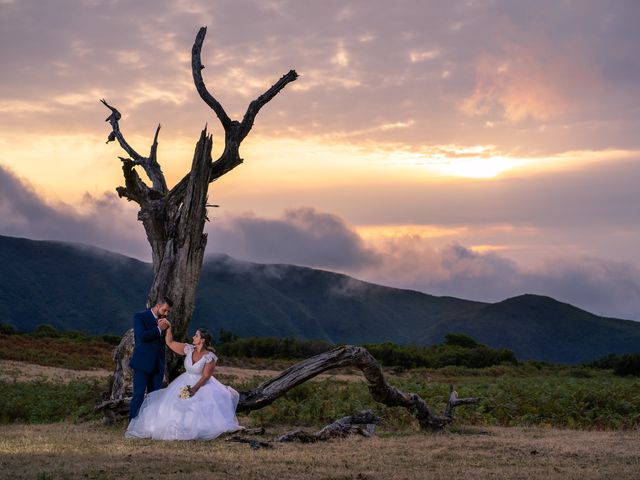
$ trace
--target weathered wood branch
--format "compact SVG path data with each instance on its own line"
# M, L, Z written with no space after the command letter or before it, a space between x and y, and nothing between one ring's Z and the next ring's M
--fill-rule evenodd
M381 418L377 416L370 410L364 410L353 415L344 417L337 420L317 431L312 433L299 429L288 432L279 436L272 440L274 442L289 442L312 443L338 438L344 438L351 435L359 435L367 437L372 437L375 433L375 427L380 422ZM268 441L263 441L246 437L246 435L255 434L264 435L265 431L263 427L259 429L243 429L240 435L236 432L232 432L230 437L225 441L231 442L248 443L253 449L266 448L272 448L272 443Z
M328 370L348 366L355 366L362 371L367 381L369 390L374 400L385 405L392 407L399 406L408 409L417 419L422 429L427 430L441 430L454 420L453 414L455 407L466 404L477 403L479 398L469 398L459 399L456 392L452 388L444 414L440 416L433 414L424 400L416 393L406 393L386 383L380 364L364 347L345 345L309 358L290 367L275 377L264 382L251 391L241 392L236 412L247 412L265 407L270 404L296 386ZM98 408L105 409L110 408L107 401Z
M208 90L203 80L202 73L201 50L207 31L206 27L201 27L196 37L192 50L192 72L195 86L200 96L215 112L225 131L225 144L223 153L213 164L209 181L212 182L230 171L243 162L239 154L239 148L241 143L251 130L256 116L262 107L272 99L289 83L296 80L298 76L295 70L291 70L281 78L264 93L250 103L242 121L231 120L222 106ZM186 177L172 190L172 195L180 196L185 189Z
M122 167L125 180L125 186L117 187L116 190L119 196L126 198L130 201L134 201L140 205L142 205L147 202L151 190L143 181L135 170L136 162L130 159L122 157L118 157L123 163Z
M250 103L241 123L240 128L240 140L244 139L251 129L253 125L256 116L261 108L273 98L289 83L296 80L299 76L295 70L291 70L286 74L284 75L264 93Z
M113 131L108 135L107 143L117 140L122 149L131 157L131 161L136 165L140 165L151 180L154 189L162 194L166 194L168 190L165 178L157 159L157 155L158 137L160 129L160 124L156 129L149 157L145 157L139 154L126 140L119 127L119 120L122 118L120 112L114 107L108 104L105 99L99 100L112 112L105 121L110 122Z
M201 27L196 37L192 50L192 74L196 89L203 101L213 109L221 123L225 131L231 126L231 120L220 103L208 91L202 76L202 71L205 67L201 62L201 53L202 47L207 30L207 27Z
M334 438L343 438L353 434L358 434L367 437L373 436L375 431L375 426L380 422L381 418L377 416L370 410L366 410L350 416L343 417L324 427L320 430L314 433L309 433L302 430L293 430L277 437L275 441L280 442L292 442L311 443L319 441L325 441Z

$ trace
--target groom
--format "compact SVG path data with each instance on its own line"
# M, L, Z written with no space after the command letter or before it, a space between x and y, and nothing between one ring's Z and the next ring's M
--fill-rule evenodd
M162 387L165 367L165 342L162 334L170 325L166 318L173 305L171 300L165 297L159 298L155 306L142 312L136 313L133 320L134 340L134 349L129 365L134 370L133 381L133 394L130 406L129 420L136 417L144 399L145 392L150 393Z

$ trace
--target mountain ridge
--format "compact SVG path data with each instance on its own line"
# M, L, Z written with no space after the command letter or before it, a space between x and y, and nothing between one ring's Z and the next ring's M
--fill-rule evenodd
M472 301L449 296L435 296L414 290L393 288L359 280L344 274L288 264L263 264L235 259L225 254L212 254L205 257L191 327L203 326L217 333L220 328L245 336L286 336L307 339L320 339L335 343L378 343L389 341L399 344L429 345L441 342L445 334L451 332L465 333L492 347L513 349L520 359L534 359L565 363L587 361L607 354L640 351L640 322L602 317L546 296L523 294L494 303ZM0 235L0 263L4 266L0 281L0 307L4 313L0 322L10 323L20 330L29 331L42 322L58 328L80 330L93 334L106 333L121 334L130 327L132 313L143 309L152 276L152 265L119 254L80 244L24 239Z

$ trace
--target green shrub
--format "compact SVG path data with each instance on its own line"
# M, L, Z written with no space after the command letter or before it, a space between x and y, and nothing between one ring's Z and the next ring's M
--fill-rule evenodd
M33 336L37 337L56 338L60 336L60 335L56 328L51 325L47 324L39 324L32 333Z
M60 338L64 338L81 341L89 338L88 335L83 332L73 330L70 330L62 332L59 335Z
M640 354L623 354L619 359L614 366L614 372L616 375L627 376L640 376Z
M216 349L222 356L233 357L253 357L283 359L293 359L310 357L329 350L335 346L324 341L308 340L299 340L291 338L265 337L256 337L242 338L226 337L228 341L216 345Z
M415 368L419 367L438 368L450 365L474 368L482 368L505 363L516 364L517 360L513 352L506 349L494 349L477 343L472 347L465 347L453 344L437 345L428 347L414 346L401 346L389 343L369 344L363 345L376 359L386 366L396 366L406 368Z
M3 323L1 324L0 325L0 334L10 335L14 335L18 333L16 328L12 325L7 323Z
M446 333L444 343L446 345L454 345L469 348L471 348L479 346L475 339L465 334L459 333Z
M605 369L612 369L616 375L627 376L640 376L640 353L634 354L627 354L619 355L614 353L584 365L594 368Z
M104 334L97 337L100 339L104 342L110 345L117 346L120 342L122 337L115 335L108 334Z

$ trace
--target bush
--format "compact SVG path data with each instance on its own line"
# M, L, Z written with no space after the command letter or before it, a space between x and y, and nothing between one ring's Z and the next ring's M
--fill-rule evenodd
M33 336L38 337L56 338L60 336L56 328L51 325L47 324L39 324L36 328L32 333Z
M465 334L459 333L445 333L445 338L444 345L452 345L469 348L480 346L472 337Z
M474 368L482 368L505 363L516 364L517 360L513 351L505 349L494 349L477 343L471 337L461 340L466 344L471 345L470 339L476 346L471 347L465 347L453 344L437 345L428 347L412 346L400 346L389 342L381 344L368 344L364 345L374 357L384 365L408 368L424 367L431 368L439 368L450 365Z
M622 354L624 355L611 354L585 365L590 367L604 369L613 369L614 374L622 376L640 376L640 353L634 354Z
M1 324L0 325L0 334L11 335L17 334L18 333L16 328L12 325L7 323L3 323Z
M293 359L310 357L329 350L335 346L324 341L312 340L299 340L291 338L263 337L251 337L241 339L232 334L224 338L228 341L216 345L216 349L222 356L237 357L253 357L283 359Z
M115 335L108 334L104 334L98 337L98 338L102 340L103 342L108 344L110 345L117 346L120 342L122 337Z
M72 330L68 330L70 331L65 331L59 334L60 339L61 338L66 338L74 340L84 340L88 339L88 335L83 332Z
M219 334L219 343L230 343L235 341L239 339L239 336L229 331L222 329L220 329Z
M616 375L627 376L640 376L640 354L626 354L621 356L615 365L613 370Z
M594 368L605 369L613 369L618 361L620 356L612 353L605 357L600 358L593 361L585 364L585 366Z

